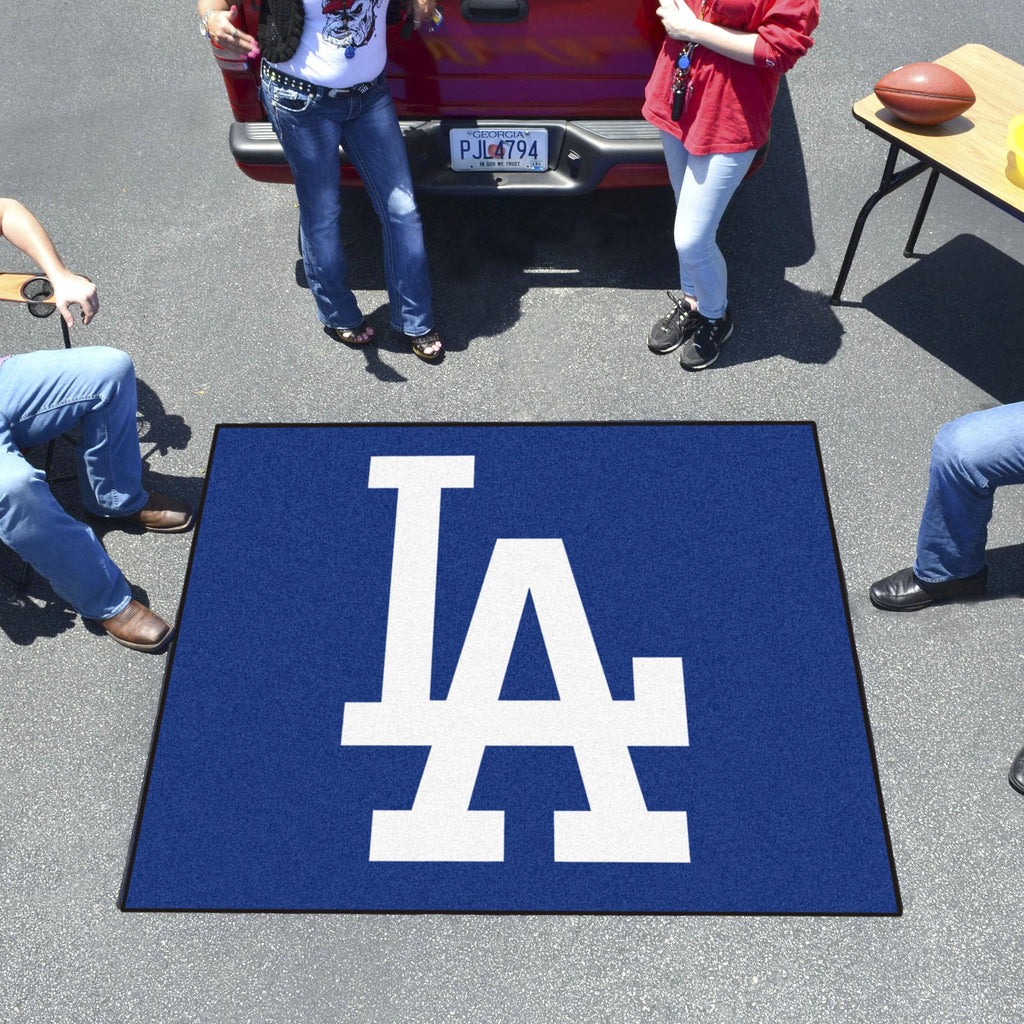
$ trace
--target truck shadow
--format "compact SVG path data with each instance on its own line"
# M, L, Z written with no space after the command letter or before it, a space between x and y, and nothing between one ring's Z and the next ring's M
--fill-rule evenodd
M516 324L522 315L522 297L534 288L611 288L658 292L657 309L665 303L661 292L678 288L678 269L672 238L674 199L669 187L599 191L581 196L547 197L459 197L426 195L419 197L439 323L443 323L448 349L463 350L475 339L498 336ZM730 292L745 323L744 360L753 361L780 354L802 362L825 363L839 350L842 329L825 295L803 290L785 280L786 269L809 261L815 249L804 160L789 94L784 79L775 108L772 145L765 166L742 185L723 218L718 240L730 267ZM356 290L384 290L379 226L366 195L359 189L345 192L342 229L349 263L349 285ZM776 329L780 318L785 318L786 331ZM299 262L296 280L305 284Z

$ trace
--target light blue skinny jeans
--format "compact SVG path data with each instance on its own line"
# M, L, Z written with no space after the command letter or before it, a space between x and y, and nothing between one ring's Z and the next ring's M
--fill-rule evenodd
M90 528L67 514L53 496L42 471L31 466L20 450L45 443L79 425L82 437L76 448L76 463L83 504L97 516L125 516L140 510L149 499L141 484L141 461L136 420L137 396L133 363L125 353L104 346L16 354L0 363L0 540L49 580L55 592L86 618L105 619L117 614L131 601L129 586Z
M994 491L1000 486L1024 483L1024 405L1023 401L969 414L943 426L936 435L932 449L928 492L920 526L914 572L924 582L940 582L972 576L984 568L988 526L993 510Z
M358 326L363 319L356 298L345 282L346 264L341 235L340 145L359 173L382 227L385 279L389 297L391 325L395 330L419 338L433 329L432 295L419 212L415 200L406 150L386 80L382 74L368 92L331 97L323 92L313 95L278 85L263 77L259 94L292 170L299 207L301 245L305 271L321 322L328 327L347 329Z
M685 295L697 298L699 312L712 320L724 316L727 304L727 270L725 261L716 241L718 226L730 200L749 169L757 149L736 153L696 156L688 152L680 139L662 130L661 135L670 180L675 193L677 206L674 227L674 241L679 261L681 289Z

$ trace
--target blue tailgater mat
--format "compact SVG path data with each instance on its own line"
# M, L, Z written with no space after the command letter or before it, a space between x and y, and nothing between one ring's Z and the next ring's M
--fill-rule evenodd
M120 902L123 910L823 914L897 915L901 906L814 423L586 423L513 425L219 425Z

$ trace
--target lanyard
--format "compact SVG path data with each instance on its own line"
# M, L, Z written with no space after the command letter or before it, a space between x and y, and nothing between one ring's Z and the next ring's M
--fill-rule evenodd
M680 118L685 97L687 80L691 64L691 56L697 44L691 41L684 45L680 54L675 63L671 89L672 99L672 107L671 118L674 122ZM698 16L702 21L706 13L708 0L702 0L700 12Z

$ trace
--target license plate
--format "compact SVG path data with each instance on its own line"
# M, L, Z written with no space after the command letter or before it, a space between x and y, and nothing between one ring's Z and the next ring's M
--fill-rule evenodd
M471 128L467 129L451 129L449 135L452 170L457 171L497 171L538 172L547 170L548 158L548 137L546 129L488 128Z

